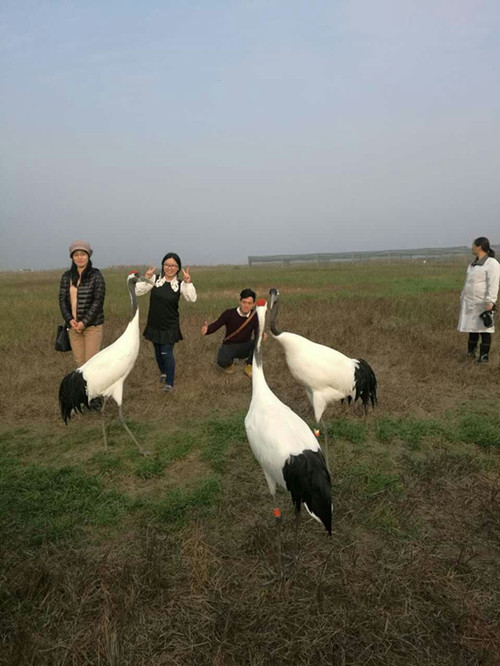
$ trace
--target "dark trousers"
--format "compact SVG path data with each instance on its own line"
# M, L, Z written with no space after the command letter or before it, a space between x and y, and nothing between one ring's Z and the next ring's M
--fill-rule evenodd
M242 359L246 359L247 365L252 363L255 340L247 342L223 345L218 349L217 362L218 366L225 368L229 367L233 362L235 358Z
M165 344L153 343L154 345L156 360L161 374L166 376L166 384L172 386L174 385L175 365L175 359L173 353L174 344Z
M470 355L474 355L479 340L479 336L481 336L480 352L480 356L488 355L490 350L492 334L487 332L481 333L469 333L468 344L468 351Z
M469 344L476 346L479 340L479 336L481 335L481 343L487 345L491 345L491 333L484 332L486 333L469 333L469 341L468 339Z

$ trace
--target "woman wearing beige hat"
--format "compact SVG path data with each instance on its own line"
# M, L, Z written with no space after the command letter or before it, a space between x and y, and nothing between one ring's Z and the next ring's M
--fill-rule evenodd
M59 303L62 316L68 327L69 336L76 367L80 367L100 350L102 339L102 331L104 319L103 309L105 293L105 284L104 279L100 271L92 266L91 258L93 251L87 242L79 240L72 243L69 248L69 254L72 260L71 268L62 275L59 294Z

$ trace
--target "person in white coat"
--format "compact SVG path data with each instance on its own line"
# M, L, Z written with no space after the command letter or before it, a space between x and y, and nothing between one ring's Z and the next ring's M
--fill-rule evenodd
M492 334L495 330L492 313L496 308L500 277L500 264L495 258L495 252L490 246L489 240L484 237L479 237L472 243L473 262L468 266L465 283L461 295L461 306L458 327L459 331L469 333L468 344L468 356L474 359L480 335L481 341L477 363L488 363ZM485 312L489 315L481 317Z

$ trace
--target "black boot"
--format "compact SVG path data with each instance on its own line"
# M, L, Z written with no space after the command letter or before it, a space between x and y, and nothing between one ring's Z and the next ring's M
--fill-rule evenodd
M467 356L470 358L475 358L476 353L477 343L476 341L473 342L469 341L468 343L468 347Z
M489 359L489 355L490 345L488 344L483 344L483 343L480 345L479 356L476 362L481 364L488 363Z

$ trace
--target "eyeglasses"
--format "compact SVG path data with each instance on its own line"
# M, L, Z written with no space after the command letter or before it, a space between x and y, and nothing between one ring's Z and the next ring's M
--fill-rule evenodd
M165 268L171 268L178 269L178 265L176 264L172 264L164 263L163 266Z

